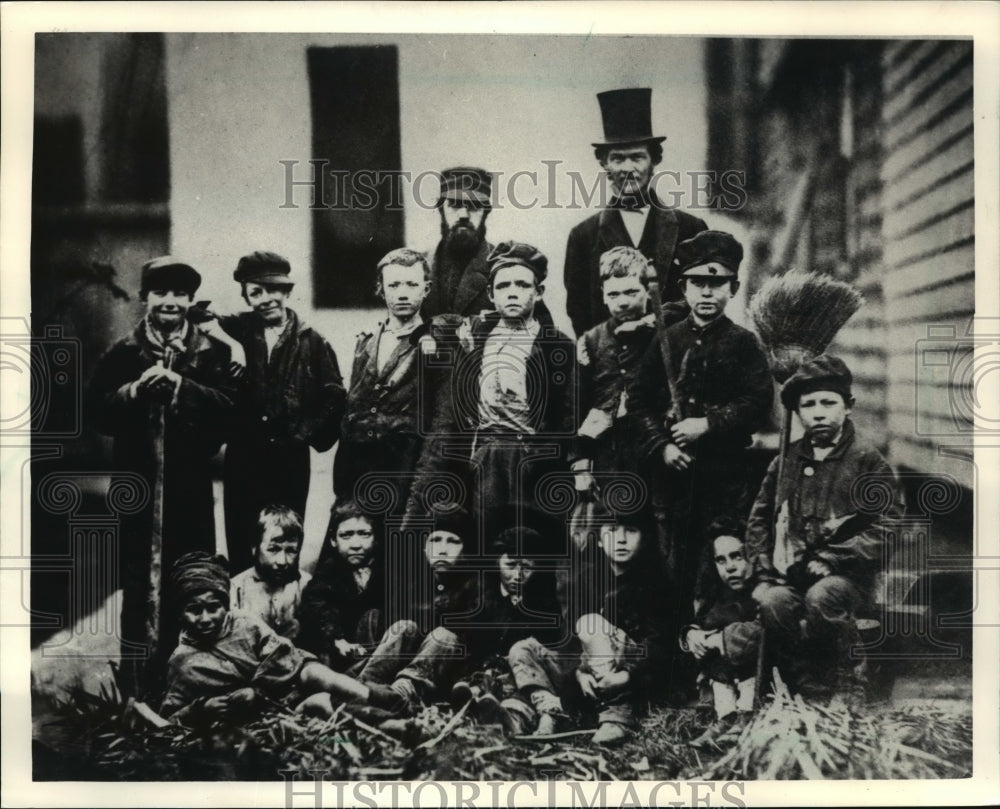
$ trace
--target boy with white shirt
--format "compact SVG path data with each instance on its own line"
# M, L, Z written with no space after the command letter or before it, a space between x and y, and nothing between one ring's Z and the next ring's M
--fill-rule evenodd
M458 332L464 352L459 358L453 376L449 400L451 431L471 437L470 457L476 475L475 510L480 526L496 527L512 501L531 506L535 497L535 484L549 470L565 468L569 444L577 423L575 348L571 339L556 329L547 311L535 309L544 292L548 260L536 247L518 242L503 242L489 255L489 293L496 311L481 318L473 316Z

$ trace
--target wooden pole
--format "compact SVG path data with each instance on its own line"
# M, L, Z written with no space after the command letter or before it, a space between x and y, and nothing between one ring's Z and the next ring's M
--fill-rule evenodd
M164 474L164 441L166 408L165 404L155 403L153 407L153 427L154 479L150 537L150 551L149 584L146 611L146 642L149 653L145 664L144 680L148 683L150 679L151 667L158 664L161 618L163 539ZM173 363L173 351L167 346L163 359L160 364L169 369Z

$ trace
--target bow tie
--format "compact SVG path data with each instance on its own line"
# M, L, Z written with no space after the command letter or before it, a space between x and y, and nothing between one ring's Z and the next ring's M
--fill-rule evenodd
M644 196L620 196L612 200L609 207L613 209L624 211L638 212L649 205L649 200Z

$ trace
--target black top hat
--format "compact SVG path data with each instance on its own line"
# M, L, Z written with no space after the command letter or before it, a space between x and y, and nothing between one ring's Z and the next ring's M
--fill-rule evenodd
M601 109L605 141L601 143L592 143L594 147L612 146L630 143L663 142L666 136L653 136L651 129L651 88L628 88L602 92L597 95Z
M485 208L491 207L492 174L480 168L470 167L455 167L444 170L441 174L440 193L437 205L440 206L445 200L449 201L471 203L475 206Z

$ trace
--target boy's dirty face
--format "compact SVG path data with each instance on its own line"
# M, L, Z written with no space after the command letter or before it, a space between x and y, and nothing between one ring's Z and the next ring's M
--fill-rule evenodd
M440 530L432 532L427 538L425 545L425 555L430 565L437 571L444 571L453 567L461 557L464 545L463 540L456 534L449 531Z
M166 289L149 289L146 294L146 306L148 315L153 326L164 331L171 331L179 327L192 303L192 296L186 291Z
M267 525L255 552L255 569L262 580L275 584L282 584L294 579L297 575L302 542L300 538L287 535L282 527L275 525Z
M631 562L638 552L642 538L642 531L637 527L621 525L608 526L602 533L601 542L603 551L612 563L619 565L625 565Z
M839 392L821 390L803 394L799 398L798 413L807 436L814 445L827 446L832 443L842 428L851 410Z
M182 613L182 624L187 633L199 640L208 641L216 639L221 633L224 621L229 608L216 592L206 591L189 597L184 606Z
M535 562L531 559L523 557L512 557L505 553L500 558L498 564L501 583L511 595L520 595L524 587L535 571Z
M375 540L374 530L370 522L366 519L358 517L344 520L336 527L333 543L339 555L353 567L365 567L371 562Z
M716 267L720 275L695 275L682 278L684 296L697 322L706 323L714 320L723 314L728 303L740 285L726 268L716 265L706 265Z
M734 591L740 591L744 589L751 572L751 568L745 557L743 541L736 537L730 536L718 536L713 543L713 558L716 569L721 580Z
M389 313L401 320L409 320L418 312L429 288L429 282L425 279L423 265L405 266L391 263L382 269L380 288Z
M533 316L536 301L542 296L544 287L536 283L535 275L529 268L522 266L509 266L496 271L489 295L497 311L506 320L526 320Z
M613 318L619 323L637 320L645 314L648 294L646 289L637 277L633 276L608 278L603 284L603 300Z
M286 285L276 284L247 282L244 286L244 297L247 302L266 324L279 324L284 322L287 302L290 295L290 289Z

